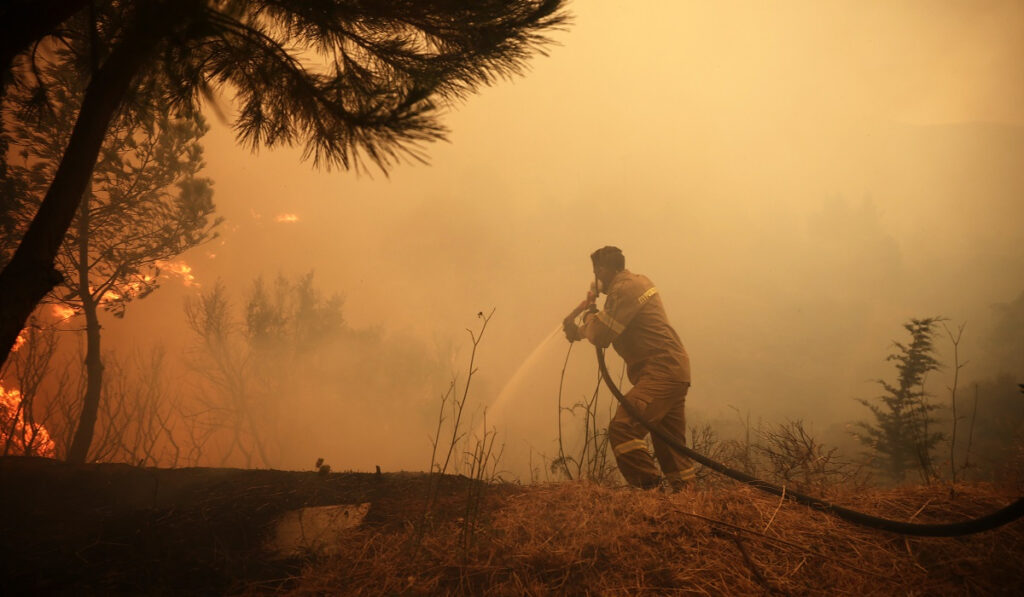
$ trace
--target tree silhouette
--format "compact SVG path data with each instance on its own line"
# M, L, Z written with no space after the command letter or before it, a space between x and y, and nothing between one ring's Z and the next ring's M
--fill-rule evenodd
M87 345L85 358L87 382L77 429L67 457L70 462L86 461L101 397L103 371L99 314L100 307L121 317L130 301L145 297L159 286L159 264L211 238L212 229L220 222L211 218L213 211L211 181L197 176L204 164L199 139L208 129L201 119L172 119L165 114L140 122L127 111L110 126L90 183L54 263L63 280L45 300L60 303L85 316ZM18 205L15 220L30 221L60 160L84 85L67 50L36 72L49 91L49 107L30 121L15 122L10 137L19 152L19 161L1 174L24 183L25 198ZM28 98L11 98L24 103Z
M91 75L65 151L43 201L11 259L0 275L0 353L5 359L34 306L61 280L53 261L78 208L108 128L116 112L131 109L143 116L169 105L171 114L197 114L201 99L228 87L238 107L235 129L239 142L251 148L303 144L305 158L325 167L359 168L372 163L384 170L403 158L424 159L420 144L443 138L445 131L437 117L439 102L460 98L499 78L521 73L529 55L547 43L543 33L566 22L562 0L400 0L373 2L342 0L97 0L65 21L52 21L13 43L11 65L0 64L6 84L34 89L33 97L45 97L45 90L32 76L39 43L60 28L63 44L89 49L82 57Z
M280 275L268 285L261 276L255 279L240 309L232 306L227 288L219 281L208 291L187 300L185 311L193 342L189 352L189 367L200 376L191 392L206 415L204 425L217 431L212 437L222 450L221 466L239 458L242 465L280 466L284 419L288 418L296 404L306 403L302 395L309 387L299 383L325 366L335 370L337 365L318 362L317 354L352 331L344 324L341 299L337 296L324 297L316 287L312 272L292 279Z
M85 8L90 0L6 0L0 7L0 95L2 95L8 82L10 67L16 56L43 39L52 36L63 36L59 25L73 16L77 12Z
M942 433L931 431L930 426L934 421L932 414L937 407L929 402L923 384L928 373L938 369L940 365L933 355L934 351L933 339L934 327L943 319L938 317L912 319L903 326L912 335L910 344L894 342L897 352L888 356L886 360L895 361L898 374L896 386L883 380L877 380L885 391L878 399L882 404L876 404L864 399L857 400L870 409L875 419L874 424L862 421L856 425L862 431L854 433L858 439L884 458L884 469L900 482L908 471L918 467L925 481L934 475L931 452L943 437Z

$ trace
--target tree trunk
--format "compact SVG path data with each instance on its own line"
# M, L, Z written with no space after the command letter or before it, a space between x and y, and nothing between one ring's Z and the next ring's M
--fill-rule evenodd
M86 319L87 350L85 359L87 384L77 428L67 456L67 462L80 464L86 462L94 433L101 396L103 366L100 354L100 326L98 318L98 302L101 297L93 297L89 285L89 230L90 222L89 213L92 190L91 183L81 201L79 224L79 235L78 292Z
M0 353L2 366L27 320L41 299L63 279L54 266L54 260L88 183L108 127L128 88L130 82L160 38L157 31L134 31L115 47L108 59L92 78L86 90L80 111L63 158L36 215L8 265L0 273Z

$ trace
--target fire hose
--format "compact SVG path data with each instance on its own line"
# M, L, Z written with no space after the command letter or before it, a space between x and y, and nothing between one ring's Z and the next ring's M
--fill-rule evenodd
M849 509L824 500L787 489L726 466L707 457L687 447L677 438L647 421L638 410L624 396L611 377L607 369L602 348L597 347L597 360L601 374L608 388L628 414L654 435L678 452L719 473L758 489L824 512L858 525L905 535L929 537L957 537L992 530L1024 516L1024 497L999 510L978 518L952 523L914 523L888 519Z

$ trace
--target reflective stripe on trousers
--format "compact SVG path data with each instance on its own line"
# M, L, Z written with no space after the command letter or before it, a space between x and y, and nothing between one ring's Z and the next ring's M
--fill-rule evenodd
M641 439L632 439L613 446L613 452L617 455L621 455L628 452L636 450L647 450L647 442Z
M648 448L645 439L649 432L619 405L609 424L608 433L619 470L630 486L647 487L659 481L663 476L678 475L681 480L693 478L692 463L689 459L673 450L656 436L650 438L658 460L657 465ZM656 425L685 443L685 398L689 388L689 383L652 379L642 379L626 394L626 399L652 424Z
M665 478L671 482L669 483L680 482L689 482L695 480L696 474L696 467L692 465L691 466L683 470L673 472L665 473Z

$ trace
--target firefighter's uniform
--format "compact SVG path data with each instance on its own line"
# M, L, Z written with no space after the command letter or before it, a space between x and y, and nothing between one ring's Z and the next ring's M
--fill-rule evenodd
M625 396L651 424L658 426L685 444L684 403L691 382L689 358L678 335L669 323L658 290L647 277L623 269L613 278L602 310L586 314L578 334L605 349L610 343L625 362L629 379L633 386ZM625 479L632 485L645 488L659 485L662 476L647 448L645 438L648 432L619 405L609 425L609 439L619 468ZM674 487L679 487L694 478L695 469L689 459L677 453L655 436L651 436L654 451L666 480Z

